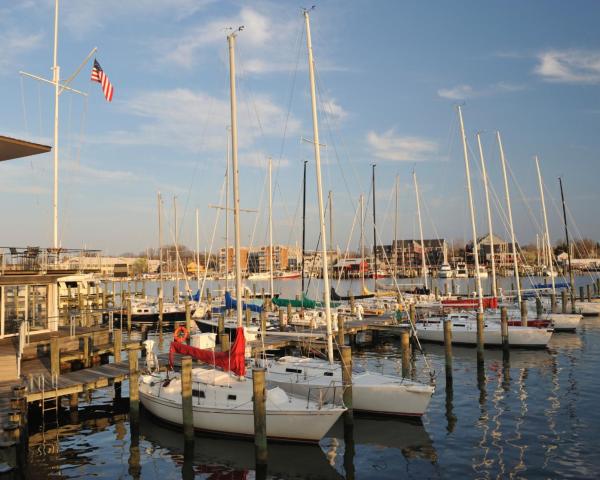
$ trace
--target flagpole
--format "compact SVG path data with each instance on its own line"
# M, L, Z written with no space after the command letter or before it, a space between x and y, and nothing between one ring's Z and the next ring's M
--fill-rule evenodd
M57 63L58 43L58 24L59 0L55 0L54 33L53 68L54 98L54 147L53 151L54 157L53 165L54 173L53 198L53 245L55 249L59 247L58 236L58 176L59 172L58 167L59 155L58 157L59 149L58 139L59 133L59 92L60 68Z

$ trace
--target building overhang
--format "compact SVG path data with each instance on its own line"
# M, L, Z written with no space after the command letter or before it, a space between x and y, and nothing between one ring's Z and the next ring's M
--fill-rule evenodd
M0 135L0 162L43 153L47 153L51 151L51 147L49 146L9 137Z

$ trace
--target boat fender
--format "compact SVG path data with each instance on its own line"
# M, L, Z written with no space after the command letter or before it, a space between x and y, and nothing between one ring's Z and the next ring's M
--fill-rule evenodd
M178 326L174 333L174 341L180 343L184 343L189 337L189 332L185 326Z

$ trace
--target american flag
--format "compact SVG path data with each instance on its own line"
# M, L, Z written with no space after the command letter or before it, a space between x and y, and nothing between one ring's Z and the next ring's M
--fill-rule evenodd
M111 102L112 101L114 89L111 83L99 64L95 58L94 63L91 74L91 81L95 81L101 84L104 95L107 101Z

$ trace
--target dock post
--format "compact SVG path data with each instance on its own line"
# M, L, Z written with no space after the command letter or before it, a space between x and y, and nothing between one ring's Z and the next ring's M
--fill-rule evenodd
M527 302L526 300L522 300L520 305L521 319L521 325L523 326L527 326L527 312L528 314Z
M451 294L454 296L456 293L455 281L452 277L451 282Z
M279 319L279 323L280 331L285 331L285 330L287 326L288 319L285 319L284 316L284 312L283 308L279 308L278 311Z
M562 313L565 314L567 313L567 292L564 288L561 292L561 299Z
M229 342L229 335L226 333L222 333L224 334L219 335L219 339L220 347L221 347L220 351L223 352L229 351L230 347Z
M192 411L192 357L188 355L184 355L181 361L181 384L182 406L182 418L184 439L186 443L194 441L193 409Z
M509 340L508 317L508 312L507 307L501 307L501 335L502 347L504 355L507 356L509 352Z
M355 312L355 298L353 293L349 290L348 293L351 312L353 315Z
M409 318L411 325L411 329L412 331L415 327L416 317L416 309L415 305L411 303L409 306Z
M146 296L146 280L144 279L142 279L142 286L141 295L144 299Z
M287 318L289 324L292 318L292 307L290 303L288 303L287 306Z
M221 337L225 332L224 322L225 318L224 319L224 314L220 314L219 313L217 323L218 321L217 330L217 332L220 340Z
M343 391L343 402L347 409L348 409L344 416L344 423L345 425L353 423L353 408L352 385L352 350L350 346L341 345L340 347L342 366L342 382L344 390Z
M114 329L112 333L113 339L113 349L114 353L113 354L115 363L121 363L122 337L122 331L119 329Z
M260 313L260 314L261 336L263 336L263 339L266 334L267 315L265 310L263 308Z
M444 325L443 323L444 331L445 360L446 387L451 386L453 382L453 369L452 346L452 323L448 320L444 320Z
M131 300L129 297L127 300L127 331L129 336L131 336L132 318L132 305Z
M447 282L444 282L443 291L443 295L446 296L448 295L448 286Z
M172 295L173 301L173 302L177 303L177 287L178 286L174 285L172 290L173 296Z
M540 297L536 297L536 315L538 319L541 319L543 315L543 309L542 302Z
M339 346L341 346L345 345L345 319L343 314L338 314L337 321L338 330L337 335L338 333L338 338L337 342Z
M103 309L107 309L108 307L107 293L105 288L103 288L102 293L102 307Z
M131 344L128 349L129 371L129 393L130 415L130 421L132 425L137 425L139 418L139 381L138 352L139 346L135 344Z
M579 288L579 298L582 303L585 299L584 296L584 288L585 287L581 286Z
M588 284L586 285L587 295L587 301L590 302L591 302L591 291L590 284Z
M191 307L189 301L189 300L186 295L185 302L185 310L186 328L188 332L191 332L192 326L191 311ZM189 346L191 340L189 334L186 342Z
M252 368L253 392L254 431L255 456L256 466L265 468L268 459L267 450L267 436L266 413L266 407L265 368Z
M83 360L84 368L88 368L92 366L92 344L91 346L92 340L90 335L84 335L83 338Z
M402 377L408 378L410 374L410 333L408 329L403 329L401 333L402 360Z
M208 304L211 305L212 303L212 297L210 289L207 286L206 292L206 296Z
M60 375L60 340L58 332L54 332L50 339L50 346L51 368L51 372L52 376L56 376Z
M122 307L124 305L125 297L125 293L123 281L122 279L120 282L120 299Z
M595 283L596 287L597 296L598 295L600 295L600 278L597 278Z
M250 326L251 324L252 317L252 313L250 309L248 308L247 307L244 311L245 315L245 320L246 326Z
M550 295L551 313L556 313L557 302L556 299L556 295L555 293L551 293Z
M74 424L78 423L78 410L79 398L78 393L71 393L69 396L69 414L71 423Z
M478 311L477 316L477 362L478 366L483 365L484 361L484 314Z
M256 298L257 288L256 290L256 285L254 282L252 285L253 298Z
M439 301L439 288L436 284L436 286L434 286L434 294L436 302L438 299Z

